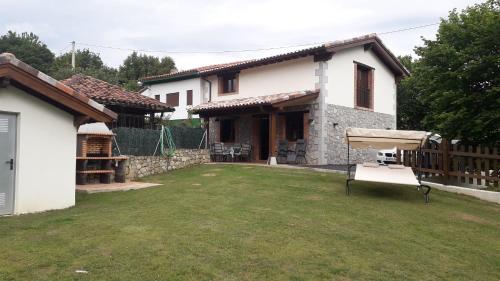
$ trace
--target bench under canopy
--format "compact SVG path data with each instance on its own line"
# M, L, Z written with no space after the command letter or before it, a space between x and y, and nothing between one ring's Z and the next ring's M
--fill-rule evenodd
M423 131L389 130L358 128L347 128L346 133L346 139L348 146L347 154L348 164L348 178L346 182L346 194L350 195L350 182L354 180L359 181L406 185L416 186L419 190L425 187L424 195L426 203L429 201L429 194L431 187L421 184L421 175L419 172L418 178L410 167L394 167L386 166L357 164L354 178L351 178L351 169L349 148L360 149L372 148L375 149L389 149L420 150L427 138L427 132ZM421 162L421 153L418 158Z

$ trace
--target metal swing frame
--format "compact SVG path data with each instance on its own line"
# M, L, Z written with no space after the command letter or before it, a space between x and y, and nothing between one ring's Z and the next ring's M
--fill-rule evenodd
M418 152L418 166L419 168L417 172L419 185L415 188L423 193L424 197L425 203L429 203L430 201L429 194L431 190L430 186L422 184L421 181L422 177L423 159L423 153L422 151L423 141L420 141ZM345 190L348 197L351 193L351 182L356 179L351 178L351 167L357 164L350 164L350 143L348 135L346 133L347 147L347 172L348 176L347 177Z

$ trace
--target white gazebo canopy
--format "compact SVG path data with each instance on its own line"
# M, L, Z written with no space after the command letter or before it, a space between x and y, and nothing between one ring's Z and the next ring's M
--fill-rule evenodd
M423 131L395 130L374 129L358 128L346 128L346 134L347 140L352 148L363 148L386 149L392 149L395 147L404 150L417 150L426 140L427 136L427 132Z

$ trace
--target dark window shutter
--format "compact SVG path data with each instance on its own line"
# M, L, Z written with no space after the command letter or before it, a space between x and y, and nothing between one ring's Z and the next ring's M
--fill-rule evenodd
M373 70L356 64L356 106L366 108L372 108L372 94L373 89L372 88L372 72Z
M187 90L187 105L192 105L193 103L193 91L191 90Z
M180 106L179 105L179 93L177 92L175 93L171 93L167 94L167 104L172 107Z

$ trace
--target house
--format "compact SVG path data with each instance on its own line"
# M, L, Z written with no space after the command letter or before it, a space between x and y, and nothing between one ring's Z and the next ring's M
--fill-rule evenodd
M307 164L346 164L345 129L350 126L369 128L396 129L396 84L409 73L375 34L345 40L332 42L297 51L259 59L200 68L147 78L146 80L157 85L155 89L167 89L155 92L160 95L167 93L167 103L169 98L168 93L180 93L187 88L182 85L190 85L203 102L188 108L192 114L197 114L204 119L209 132L209 142L238 143L250 143L253 147L253 161L264 161L271 156L276 156L279 141L286 139L291 147L299 138L307 141ZM364 150L350 156L356 161L376 158L373 151Z
M226 64L219 64L201 67L173 73L143 77L141 80L143 87L140 92L143 95L165 103L174 108L176 110L167 116L171 120L178 120L194 118L199 118L198 115L189 113L188 108L208 101L211 89L209 85L210 81L204 79L200 73L206 71L237 64L237 62Z
M174 111L174 108L157 100L144 96L138 93L128 91L119 86L108 83L99 79L81 74L76 74L69 78L62 81L61 82L70 87L79 93L88 97L99 103L104 105L109 109L117 113L118 117L113 123L107 124L109 128L122 127L145 128L154 128L158 122L158 118L151 118L158 114L161 118L164 113Z
M13 54L3 53L0 58L0 215L36 212L69 207L75 205L75 152L78 126L85 122L90 121L111 122L117 117L115 113L85 96L78 94L74 90L15 58Z

